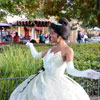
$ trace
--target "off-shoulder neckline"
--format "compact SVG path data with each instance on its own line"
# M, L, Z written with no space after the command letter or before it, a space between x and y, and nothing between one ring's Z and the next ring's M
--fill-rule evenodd
M54 54L55 55L60 54L60 55L62 62L65 62L67 61L63 61L63 60L62 56L61 51L57 51L56 53L50 51L53 49L50 48L47 54Z

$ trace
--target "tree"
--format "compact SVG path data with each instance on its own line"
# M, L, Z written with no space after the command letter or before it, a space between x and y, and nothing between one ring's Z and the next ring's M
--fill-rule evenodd
M33 20L34 20L35 17L44 17L48 18L50 16L56 16L57 18L61 17L65 17L69 19L70 20L72 18L77 19L83 21L83 26L91 26L89 27L99 26L100 28L100 1L98 0L0 0L0 9L4 9L3 10L7 11L7 14L11 14L12 16L15 15L22 15L24 14L28 19Z
M48 16L49 14L50 16L53 15L60 17L66 17L70 20L72 18L77 19L83 21L83 26L88 27L86 26L90 27L99 26L100 28L100 4L99 0L46 0L45 3L44 7L43 11L44 9L44 14ZM64 13L62 12L65 11Z
M100 10L99 6L100 6L99 0L72 0L71 3L73 4L72 7L74 10L73 11L74 13L73 14L77 13L76 14L76 18L78 18L78 19L83 21L83 23L84 21L83 26L91 26L89 27L99 26L100 28Z
M33 18L32 19L32 21L34 17L38 16L42 16L42 13L41 15L39 11L40 9L40 1L38 0L0 0L0 9L3 9L6 13L6 15L12 15L10 16L17 15L23 15L23 14L29 19Z

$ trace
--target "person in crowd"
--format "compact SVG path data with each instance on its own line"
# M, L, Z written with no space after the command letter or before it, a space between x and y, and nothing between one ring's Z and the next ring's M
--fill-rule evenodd
M94 79L100 79L100 73L93 70L89 69L82 71L75 69L73 61L74 56L74 52L72 48L67 45L66 42L67 41L69 36L70 36L70 25L67 19L65 18L61 18L57 24L53 23L51 23L50 28L50 39L51 43L55 43L56 45L52 47L41 52L37 52L33 44L29 42L25 45L29 47L33 57L36 59L44 58L43 59L44 65L42 70L37 73L37 74L29 76L26 80L15 89L11 95L9 100L90 100L89 97L83 88L76 82L72 79L66 75L65 76L65 71L69 74L78 77L84 77Z
M81 31L78 31L78 34L77 39L78 43L81 43L82 42L81 37L82 39Z
M48 38L48 34L46 32L45 37L46 40Z
M45 43L45 35L41 32L39 35L39 43Z
M19 43L20 41L20 37L18 36L18 32L16 32L14 37L14 41L13 39L14 43Z
M87 43L88 42L88 38L87 34L84 34L84 42Z
M84 43L85 41L84 35L85 33L81 31L81 42Z
M9 31L6 39L8 42L12 42L12 37L10 32Z
M6 42L7 38L6 32L3 32L2 35L2 42Z
M47 38L45 40L45 44L49 44L50 42L48 35Z

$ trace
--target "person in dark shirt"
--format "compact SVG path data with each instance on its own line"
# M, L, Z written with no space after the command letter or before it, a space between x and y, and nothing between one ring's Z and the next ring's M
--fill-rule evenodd
M81 34L79 30L78 33L77 39L78 43L81 43L81 37L82 39Z
M9 31L8 34L6 37L6 41L11 42L12 42L12 37Z

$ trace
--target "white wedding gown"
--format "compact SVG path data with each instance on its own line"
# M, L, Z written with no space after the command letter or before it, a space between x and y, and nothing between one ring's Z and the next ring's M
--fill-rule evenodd
M61 53L62 52L58 52L55 54L52 52L51 54L50 49L44 58L43 57L44 67L45 71L41 71L37 74L31 76L27 79L21 84L17 87L11 95L9 100L90 100L89 97L83 88L76 82L72 79L68 77L68 76L64 74L66 67L66 65L62 58Z

